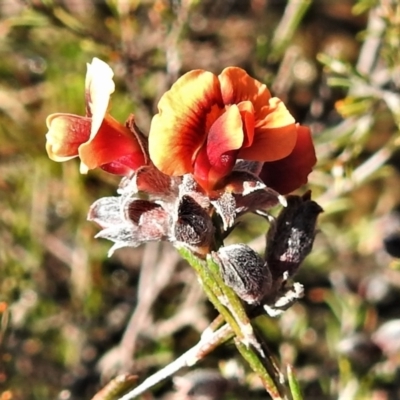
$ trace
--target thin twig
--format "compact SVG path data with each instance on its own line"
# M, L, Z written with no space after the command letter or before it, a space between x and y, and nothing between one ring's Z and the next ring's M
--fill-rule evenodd
M379 8L371 8L368 17L368 24L366 30L365 29L366 35L360 50L356 68L361 73L368 76L375 69L377 61L379 58L379 53L382 43L382 38L385 31L386 25L384 21L379 15Z
M283 16L274 32L271 45L271 61L273 61L281 56L292 39L293 35L307 10L311 4L313 0L290 0L286 6Z
M181 356L164 368L158 371L147 379L134 389L119 399L120 400L131 400L142 394L163 380L171 376L184 367L189 367L194 365L217 347L228 340L233 337L233 331L229 325L225 325L214 332L207 330L207 334L203 334L199 342L193 347Z
M243 357L257 374L261 380L266 390L274 400L287 400L287 396L284 394L283 385L277 385L274 378L266 369L264 365L254 352L239 341L235 339L235 343L237 348Z

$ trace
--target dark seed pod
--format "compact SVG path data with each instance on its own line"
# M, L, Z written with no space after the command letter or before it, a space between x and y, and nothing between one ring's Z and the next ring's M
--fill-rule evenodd
M245 244L236 244L231 246L222 247L216 252L212 253L214 259L219 265L224 282L235 291L238 296L249 304L260 303L271 288L272 282L271 274L267 264L255 251Z
M206 211L191 197L187 195L183 195L178 204L176 215L173 222L172 233L173 237L171 238L173 243L183 245L200 254L208 254L213 238L214 232L214 228L210 217Z
M290 277L294 275L302 262L310 252L314 242L317 217L323 210L317 203L311 200L310 191L302 196L287 196L287 205L272 224L267 236L266 260L270 268L274 280L281 278L286 271Z

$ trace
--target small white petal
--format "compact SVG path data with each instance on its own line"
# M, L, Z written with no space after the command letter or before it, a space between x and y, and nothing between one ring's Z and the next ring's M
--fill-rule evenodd
M102 123L108 108L110 96L115 91L115 86L113 79L114 74L109 65L97 58L93 58L92 63L87 65L87 71L85 85L86 94L89 108L92 114L92 122L90 139L91 141L98 131Z

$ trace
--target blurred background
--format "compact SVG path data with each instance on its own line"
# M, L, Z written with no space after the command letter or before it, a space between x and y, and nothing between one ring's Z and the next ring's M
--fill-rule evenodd
M306 399L400 399L400 263L400 151L400 6L396 0L37 0L1 0L0 5L0 400L91 399L116 373L131 371L141 381L192 347L217 313L208 303L192 271L169 244L152 244L136 249L120 249L110 259L106 256L111 243L93 238L99 228L85 220L90 204L100 197L115 195L119 179L98 170L82 177L77 159L59 165L49 160L45 152L46 116L57 111L84 115L84 82L87 64L95 56L109 63L115 73L116 90L112 97L112 115L123 123L132 112L142 130L147 132L159 98L181 74L199 67L216 73L234 64L268 85L273 94L283 99L297 120L312 127L319 163L310 177L308 187L326 212L321 217L314 249L296 277L305 287L306 297L277 320L262 316L255 321L280 365L293 364ZM269 398L231 344L227 344L216 350L191 371L183 371L173 380L165 380L143 399L265 399ZM229 240L249 243L262 253L268 226L263 220L248 215ZM215 388L204 395L198 387Z

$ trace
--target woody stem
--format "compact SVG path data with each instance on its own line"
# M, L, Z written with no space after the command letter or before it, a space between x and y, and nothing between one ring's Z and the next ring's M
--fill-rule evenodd
M282 380L282 374L278 371L265 346L260 344L255 336L250 320L244 308L242 303L232 289L227 286L223 281L219 272L218 266L209 256L206 261L197 257L192 252L182 247L179 252L184 259L195 269L209 299L231 327L235 335L235 344L241 354L255 373L260 377L266 390L274 400L283 399L287 399L285 387L280 383Z

